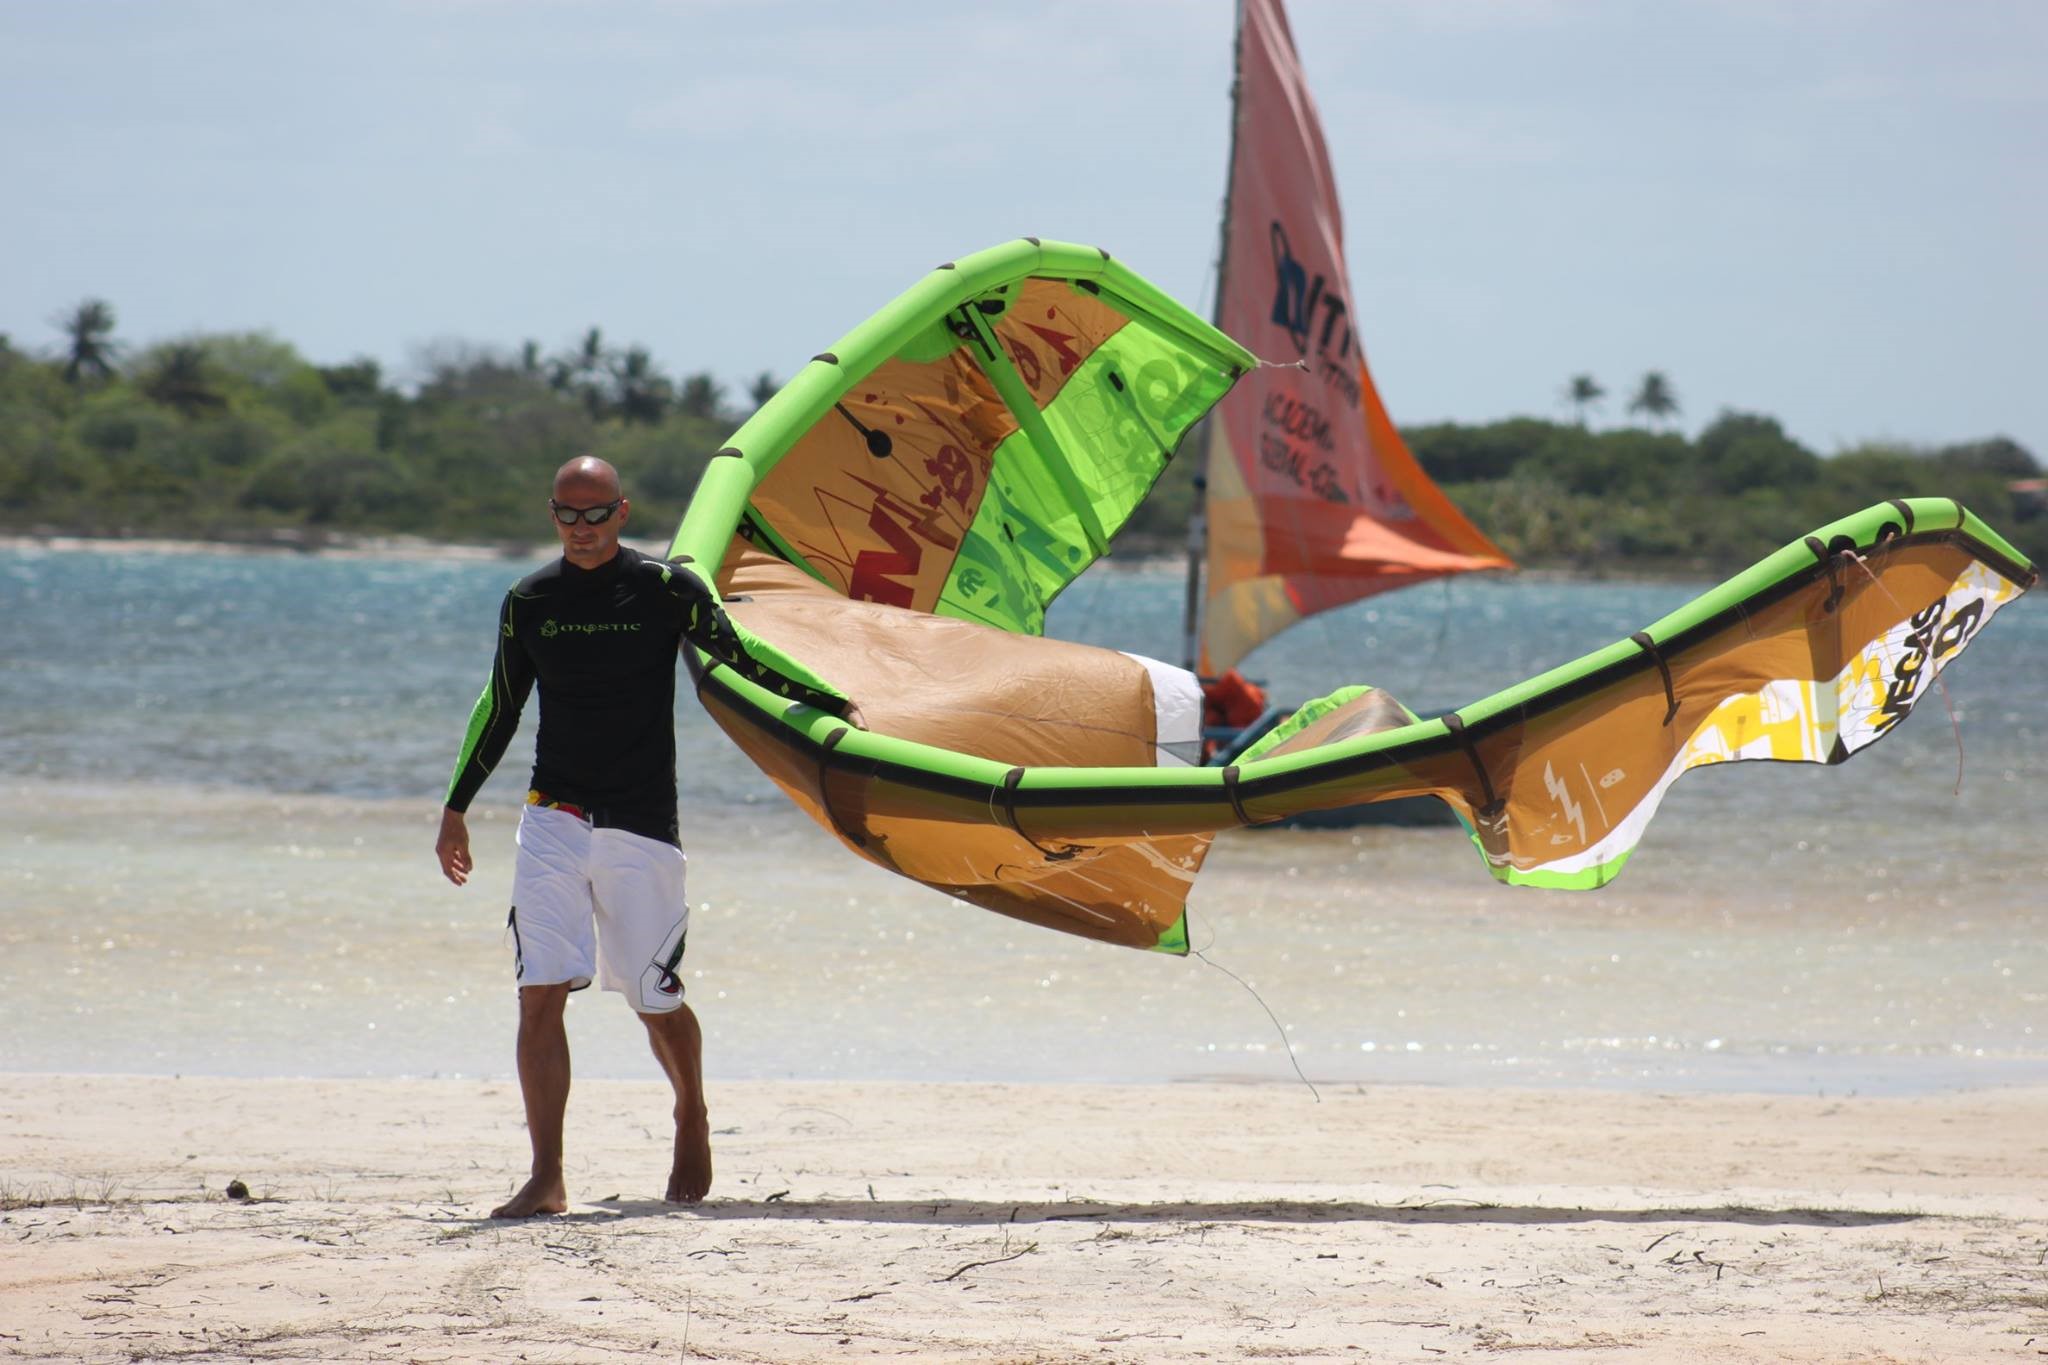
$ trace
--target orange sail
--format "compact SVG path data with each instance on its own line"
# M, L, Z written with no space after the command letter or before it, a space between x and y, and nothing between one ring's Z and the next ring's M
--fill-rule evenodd
M1366 366L1343 254L1341 213L1326 146L1280 0L1242 0L1239 19L1234 134L1216 323L1271 365L1244 377L1211 417L1207 474L1207 551L1198 667L1206 675L1229 668L1261 642L1302 618L1362 597L1454 573L1514 567L1504 554L1460 513L1419 466L1385 411Z

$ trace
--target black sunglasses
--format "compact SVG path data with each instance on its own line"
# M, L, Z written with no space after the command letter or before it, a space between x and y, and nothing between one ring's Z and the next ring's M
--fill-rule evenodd
M581 508L568 506L550 498L550 506L557 521L564 525L575 525L580 520L591 525L599 525L609 520L622 504L623 499L615 500L610 503Z

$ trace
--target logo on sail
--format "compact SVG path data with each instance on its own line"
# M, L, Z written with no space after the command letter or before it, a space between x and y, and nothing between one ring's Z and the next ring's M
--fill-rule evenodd
M1886 733L1911 711L1927 678L1939 670L1943 659L1964 645L1981 622L1985 605L1981 596L1968 599L1951 614L1947 614L1948 597L1937 599L1910 619L1911 632L1905 637L1905 651L1894 661L1873 729L1878 736Z
M1277 281L1271 321L1287 330L1298 352L1306 356L1319 309L1323 321L1314 341L1318 357L1328 357L1334 340L1337 360L1348 358L1352 343L1347 304L1321 271L1311 278L1305 266L1293 256L1284 224L1275 218L1269 226Z

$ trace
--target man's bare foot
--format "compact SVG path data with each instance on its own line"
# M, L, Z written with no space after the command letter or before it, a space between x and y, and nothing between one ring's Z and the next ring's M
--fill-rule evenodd
M699 1120L690 1124L678 1124L675 1141L674 1162L664 1197L667 1202L696 1204L705 1197L713 1183L708 1121Z
M492 1211L490 1217L494 1219L520 1219L542 1214L559 1214L566 1211L567 1205L565 1184L561 1175L557 1173L550 1175L535 1175L509 1200Z

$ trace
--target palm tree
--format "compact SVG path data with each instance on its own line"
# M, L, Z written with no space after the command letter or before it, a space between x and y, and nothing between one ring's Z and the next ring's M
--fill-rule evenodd
M609 358L603 346L600 328L593 326L586 333L577 350L551 360L548 369L548 382L553 389L579 397L593 421L602 416L607 403L607 363Z
M194 418L224 409L227 401L213 383L205 347L192 341L165 346L154 366L141 384L143 392L154 401L172 408L188 418Z
M67 336L67 358L62 372L64 381L75 386L85 379L105 379L113 374L113 363L119 348L112 335L117 322L112 306L101 299L86 299L55 321Z
M381 388L381 365L373 358L360 356L344 365L315 368L333 397L346 401L378 399Z
M724 397L724 386L709 372L685 376L677 406L684 415L701 418L715 418L719 416Z
M619 414L625 421L656 425L660 424L672 392L671 382L654 367L648 350L642 346L632 346L613 368Z
M1654 422L1660 422L1675 417L1680 411L1680 405L1667 377L1661 371L1651 370L1643 376L1637 391L1628 406L1630 412L1644 414Z
M1591 374L1580 374L1572 377L1565 391L1565 396L1573 405L1579 426L1585 426L1587 408L1597 408L1606 391Z

